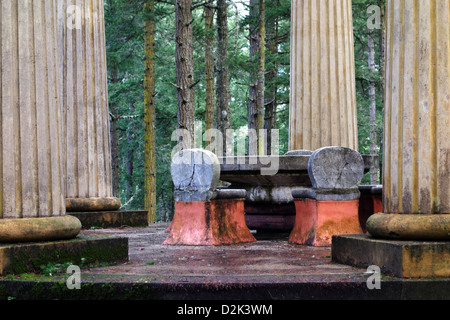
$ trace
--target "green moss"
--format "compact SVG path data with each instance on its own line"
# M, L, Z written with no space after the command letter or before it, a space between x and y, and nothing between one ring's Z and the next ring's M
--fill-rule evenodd
M128 254L128 241L123 241L113 237L91 238L80 237L73 240L65 241L63 246L59 246L58 243L47 243L44 245L39 245L11 246L7 254L11 259L9 264L5 269L5 273L10 274L21 274L30 272L41 272L48 273L64 272L70 264L79 265L100 265L105 262L109 264L120 262L127 260ZM101 241L110 239L112 241Z
M9 289L4 284L0 284L0 300L7 300L10 295Z

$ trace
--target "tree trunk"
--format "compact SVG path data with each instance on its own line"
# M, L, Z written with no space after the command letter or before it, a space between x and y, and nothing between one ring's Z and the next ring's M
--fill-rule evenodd
M383 105L384 107L384 91L385 93L384 84L384 76L385 54L385 7L384 0L379 0L379 5L381 9L381 27L379 31L379 46L380 50L379 55L380 80L381 94Z
M379 40L380 46L379 44L380 50L379 56L380 76L380 82L382 102L382 114L383 114L382 118L384 123L384 117L385 95L385 83L384 78L385 78L384 74L385 66L385 34L386 30L385 21L385 0L379 0L379 5L381 9L381 27L379 31ZM380 158L379 171L380 169L379 179L379 183L382 183L381 178L383 175L383 165L382 161L383 157L382 155ZM380 144L380 149L383 150L383 139L381 139Z
M213 50L214 42L213 25L214 15L214 11L212 3L205 5L205 32L206 36L205 43L205 77L206 81L205 116L205 124L206 130L210 130L215 128L215 114L214 110L215 106L214 100L215 98L214 85L214 55Z
M369 54L368 65L370 74L369 91L369 98L370 102L369 109L369 124L370 146L370 155L376 155L377 153L376 147L377 147L376 140L377 142L376 135L376 94L375 81L374 83L373 78L375 71L375 48L373 36L370 32L368 35L368 44ZM370 178L371 184L376 184L378 180L377 175L377 168L371 165L370 172Z
M271 66L266 72L266 76L265 83L266 81L265 100L265 129L267 129L267 154L271 154L272 141L271 132L272 129L276 129L277 93L277 86L276 82L278 74L278 56L278 16L272 20L267 22L267 46L272 58ZM275 1L272 1L273 4Z
M258 38L258 64L257 87L257 130L264 129L264 118L265 112L264 108L265 104L264 98L265 82L265 0L259 0L259 15ZM265 148L266 148L264 139L258 139L258 154L261 155L265 154Z
M230 87L228 57L228 24L227 13L228 5L226 0L217 0L217 5L218 9L217 14L218 46L217 51L217 84L216 88L217 108L217 117L218 129L222 132L223 138L223 144L224 156L229 154L232 150L227 150L226 135L226 131L231 128L230 117Z
M195 122L195 88L194 75L193 54L192 41L193 37L192 16L192 0L176 0L176 56L177 90L177 109L178 129L185 130L186 135L180 136L178 141L180 149L193 148Z
M113 196L119 198L119 175L120 177L119 168L119 117L118 106L115 104L110 104L109 108L111 113L110 120L111 123L110 127L111 143L111 155L112 177L112 188ZM111 73L112 83L117 83L117 70L112 66Z
M131 190L133 186L133 173L134 167L133 162L134 158L133 135L134 137L133 130L133 122L131 121L128 125L128 131L127 138L128 146L127 150L126 171L126 209L128 209L128 204L133 195ZM129 113L134 114L135 107L134 107L133 103L130 103L129 108L131 112Z
M250 77L249 96L248 109L248 130L257 130L257 73L254 71L258 68L252 66L255 65L254 61L258 54L259 45L258 42L258 10L258 0L250 0L249 7L250 5L249 12L250 19L249 28L249 38L250 50L249 55L251 67L249 75ZM248 151L250 155L257 155L257 141L251 141L249 138L248 145Z
M144 101L145 105L145 185L145 208L148 212L148 218L149 222L156 222L157 217L156 214L156 148L155 125L156 108L155 103L155 53L154 48L155 44L154 29L155 24L154 17L154 0L147 0L145 4L146 13L145 22L145 77L144 81L145 93Z

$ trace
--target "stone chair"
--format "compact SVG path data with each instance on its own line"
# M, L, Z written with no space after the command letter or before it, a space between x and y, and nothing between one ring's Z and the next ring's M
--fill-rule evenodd
M256 241L245 223L244 206L246 191L238 189L222 189L218 188L220 177L220 164L216 155L211 152L200 149L181 150L172 158L171 173L174 184L175 212L164 245L187 245L196 246L229 245L247 243Z
M360 193L359 188L364 172L364 161L362 157L357 151L342 147L327 147L319 149L312 154L308 164L308 171L313 187L309 188L297 188L292 191L296 209L296 218L294 227L289 238L289 243L317 246L331 246L332 235L353 234L363 234L358 215Z

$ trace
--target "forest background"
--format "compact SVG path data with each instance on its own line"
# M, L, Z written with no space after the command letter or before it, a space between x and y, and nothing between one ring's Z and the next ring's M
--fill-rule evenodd
M208 128L243 130L250 128L279 129L280 155L288 151L290 68L290 40L291 0L105 0L105 10L110 114L114 194L122 199L123 209L150 210L150 222L171 220L173 212L173 187L170 172L171 153L177 142L171 140L175 129L195 124L203 132ZM382 160L383 116L384 14L384 0L352 0L353 9L359 149L362 154L378 154ZM363 177L363 184L379 184L381 173L377 169ZM180 85L183 76L191 81L187 88ZM189 95L188 103L180 100ZM182 110L186 105L190 108L187 112ZM191 53L186 53L180 49L188 49Z

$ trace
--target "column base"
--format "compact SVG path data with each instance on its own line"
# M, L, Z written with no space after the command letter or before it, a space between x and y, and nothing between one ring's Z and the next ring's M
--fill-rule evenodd
M213 246L247 243L256 241L256 240L246 225L244 215L244 200L210 200L212 201L189 202L175 202L175 211L173 220L170 226L169 234L163 245L169 245Z
M47 241L73 239L81 232L81 223L77 218L67 215L65 216L38 218L8 219L0 219L0 243L9 243L28 242Z
M308 199L295 201L296 211L296 218L294 228L291 233L289 239L290 243L315 246L320 247L331 246L332 242L332 236L339 234L361 234L362 230L359 221L358 208L359 210L359 200L341 201L320 201Z
M366 226L370 234L375 238L397 240L415 240L419 241L423 240L438 241L450 241L450 214L388 214L380 213L372 216L367 221Z
M366 269L370 266L378 266L383 274L389 275L402 278L427 278L450 277L450 242L438 241L422 241L386 240L376 239L369 235L339 235L333 237L332 246L332 261L338 263Z
M66 208L66 212L89 212L108 211L112 211L119 210L122 204L119 198L113 197L93 197L89 198L65 198Z
M132 227L148 227L149 224L148 219L148 211L142 210L117 210L113 211L85 212L69 212L66 214L78 218L81 222L83 229L98 228L117 228L125 226Z

